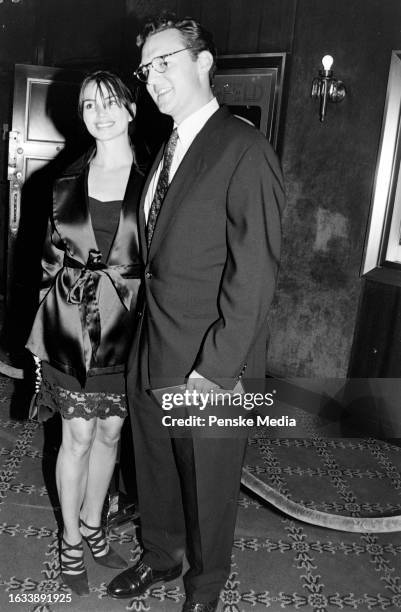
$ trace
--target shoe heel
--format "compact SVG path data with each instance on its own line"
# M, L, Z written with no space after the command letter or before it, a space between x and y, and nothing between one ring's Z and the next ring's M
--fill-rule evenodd
M60 577L63 583L70 588L70 590L79 596L85 596L89 595L89 589L87 572L83 560L83 550L82 541L77 545L70 545L63 537L60 544ZM68 553L73 550L82 552L82 557L77 557Z
M82 536L89 548L96 563L100 564L100 565L114 569L124 569L128 567L128 563L113 549L107 541L105 533L101 526L97 527L93 527L88 525L80 518L80 527L82 526L93 531L94 533L86 536L82 534Z

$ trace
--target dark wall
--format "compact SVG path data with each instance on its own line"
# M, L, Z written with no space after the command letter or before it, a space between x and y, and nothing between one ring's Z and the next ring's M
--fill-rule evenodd
M42 12L41 27L43 50L43 61L44 65L67 66L98 65L116 68L120 67L124 60L123 35L126 10L125 0L113 0L109 2L101 0L45 0L42 4Z
M222 0L218 2L214 0L126 0L128 14L135 18L139 21L150 14L154 14L166 9L174 11L180 16L189 15L201 21L202 24L213 32L219 54L230 53L246 53L291 51L293 40L293 34L297 0Z
M297 12L283 154L282 160L287 184L288 206L284 222L284 250L276 304L271 321L272 333L269 355L272 370L303 376L344 376L347 370L361 287L359 274L376 162L391 53L392 49L401 48L401 4L396 0L299 0ZM349 94L340 105L330 105L326 120L322 125L318 120L318 103L309 99L310 80L320 67L321 58L326 52L334 56L334 73L345 82Z
M288 204L284 219L284 248L277 294L270 319L269 370L282 375L335 377L346 375L361 290L359 273L377 155L391 50L401 48L401 3L397 0L219 0L64 0L26 0L18 4L5 0L0 6L0 16L7 27L6 51L0 58L0 71L9 76L13 62L44 63L49 65L106 66L128 75L139 59L134 39L144 15L166 8L195 16L214 32L219 53L288 52L287 93L281 149L287 188ZM345 82L349 93L343 103L329 106L326 120L322 125L318 118L318 103L309 97L311 81L321 66L321 57L327 53L334 55L334 73ZM6 203L1 191L0 230ZM0 106L0 124L10 109ZM4 157L5 145L0 140L0 162Z

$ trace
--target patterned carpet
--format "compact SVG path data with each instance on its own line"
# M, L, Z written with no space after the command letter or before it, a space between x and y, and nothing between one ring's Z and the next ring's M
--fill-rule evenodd
M377 534L353 534L317 527L289 519L243 490L239 500L239 511L230 576L221 595L219 612L283 611L330 612L337 610L401 610L401 533ZM91 593L88 598L69 597L69 592L59 581L56 541L58 515L55 496L53 473L57 442L42 426L10 418L10 402L13 386L7 378L0 379L0 610L39 612L72 611L96 611L179 612L184 598L182 580L151 588L146 596L135 600L116 601L106 597L105 586L115 572L98 566L86 554ZM259 430L250 442L246 463L248 469L291 498L310 507L331 512L355 515L401 514L401 448L392 444L371 439L326 439L316 436L300 439L271 438ZM141 551L136 538L138 526L126 525L112 531L110 535L116 549L133 563Z

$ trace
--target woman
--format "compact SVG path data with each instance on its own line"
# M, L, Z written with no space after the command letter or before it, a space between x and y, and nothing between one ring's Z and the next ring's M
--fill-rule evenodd
M106 567L122 568L128 565L109 545L101 525L101 512L114 467L120 431L127 412L124 391L124 365L135 324L134 308L139 287L140 267L136 218L142 177L137 167L128 132L136 110L131 93L118 77L109 72L97 71L82 82L79 99L79 112L88 131L95 139L95 148L67 169L54 185L53 207L42 261L43 275L40 304L26 348L42 363L42 382L36 405L58 409L62 418L62 442L57 459L56 479L64 526L60 547L61 577L70 589L79 595L89 594L87 573L84 565L82 539L86 540L95 560Z

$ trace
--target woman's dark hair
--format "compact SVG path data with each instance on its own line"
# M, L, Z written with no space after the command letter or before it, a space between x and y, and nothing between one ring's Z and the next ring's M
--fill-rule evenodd
M85 77L81 84L78 102L78 113L81 119L83 119L83 115L84 93L85 89L89 83L95 82L97 86L96 94L98 90L99 92L101 100L105 103L105 98L104 89L107 93L107 95L115 97L119 105L125 107L133 120L135 117L131 106L135 101L134 96L130 90L118 76L108 71L98 70Z
M206 50L212 54L213 58L213 63L209 73L210 83L216 70L216 48L213 39L212 34L196 21L189 17L182 19L178 19L174 13L163 13L146 21L141 34L138 35L136 40L137 46L142 47L148 37L165 30L170 29L175 29L179 31L192 56L196 59L200 52Z

